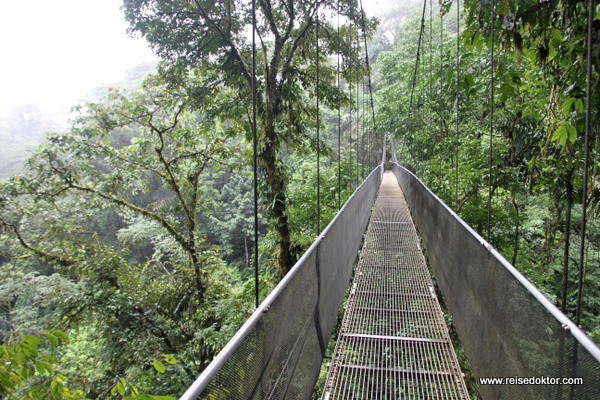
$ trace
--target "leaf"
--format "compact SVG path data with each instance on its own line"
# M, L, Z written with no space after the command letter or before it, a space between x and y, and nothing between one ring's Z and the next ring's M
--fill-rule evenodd
M123 385L122 381L120 381L116 384L115 388L118 393L122 396L126 395L125 394L125 389Z
M52 380L51 385L51 389L52 397L58 399L63 398L64 388L62 376L59 375Z
M161 361L154 359L153 361L153 365L156 370L160 373L164 373L166 371L166 367L165 366Z
M37 344L40 342L37 340L32 340L37 338L30 336L28 336L23 340L22 345L24 354L28 357L37 357L38 353Z
M576 99L577 98L570 97L572 98L568 98L561 106L561 108L566 119L570 114L571 108Z
M568 138L571 143L575 143L575 142L577 138L577 131L575 127L573 125L569 124L567 126L568 134Z
M172 365L177 363L175 362L177 362L175 357L171 355L167 354L163 354L162 356L165 362Z
M69 344L70 342L70 340L67 334L60 330L54 330L53 333L65 343Z
M48 341L54 346L58 346L59 343L57 337L54 335L49 333L45 333L45 335Z
M40 358L45 361L49 361L47 362L55 364L57 363L56 357L55 357L51 355L42 355Z
M478 52L481 52L483 48L483 40L480 32L478 31L477 31L473 39L473 44L475 48L476 48Z
M46 371L45 367L40 363L36 363L35 366L36 371L40 374L44 374Z
M557 40L561 41L563 40L563 36L562 32L558 29L554 28L551 32L552 36Z
M566 142L567 136L567 131L564 125L560 125L555 131L552 136L551 139L553 141L559 141L563 146Z
M547 59L548 61L552 61L555 57L557 53L557 52L553 44L554 43L549 43L548 48L548 55Z
M565 134L561 135L561 136L559 140L560 145L564 147L566 144L567 136L568 135ZM566 133L566 130L565 131Z
M35 367L36 369L39 374L43 374L47 371L50 375L54 373L54 369L53 365L49 363L44 361L39 361L41 362L36 363Z

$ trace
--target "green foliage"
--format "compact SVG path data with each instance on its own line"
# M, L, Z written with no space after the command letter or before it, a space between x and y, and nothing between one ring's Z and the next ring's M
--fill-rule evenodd
M395 50L379 54L378 63L382 80L378 94L378 124L393 134L397 142L399 160L413 170L475 229L487 236L487 202L491 204L491 231L488 240L511 261L553 301L560 304L561 292L568 292L567 314L573 316L577 276L578 252L582 182L585 88L586 8L582 2L497 1L493 20L495 36L490 38L492 18L488 2L465 1L458 39L453 20L457 10L450 1L440 2L439 14L431 22L427 17L414 87L413 83L420 19L402 23ZM598 318L591 315L597 310L596 281L597 247L593 238L589 240L586 259L583 327L593 335L597 335ZM590 168L590 216L597 217L599 203L596 189L597 167ZM493 118L491 122L491 39L495 42ZM598 85L598 44L593 42L594 86ZM591 109L597 109L600 97L594 88ZM595 222L589 225L588 236L597 237ZM572 204L567 202L567 187L573 187ZM597 112L591 121L594 132L598 130ZM599 146L595 140L592 144L592 160ZM567 217L569 206L573 210L571 219ZM562 283L562 276L568 277L566 287ZM457 38L460 42L460 53L457 55ZM490 122L494 128L490 139ZM434 35L428 36L431 25ZM493 146L490 158L490 141Z
M254 251L254 202L252 184L252 176L243 169L234 175L227 177L227 181L215 196L215 210L209 214L209 221L207 233L215 236L221 250L222 255L231 267L236 266L240 271L243 277L247 278L253 271L250 267ZM259 218L259 231L264 233L266 225L262 212Z
M45 350L58 347L63 343L69 343L69 338L65 333L59 330L53 330L41 336L35 335L24 336L15 346L0 345L0 395L6 399L85 399L83 392L79 390L74 390L67 387L68 378L60 373L55 357Z
M376 20L367 18L361 13L356 0L333 1L328 0L317 3L303 1L294 3L291 8L287 2L258 2L256 32L262 47L257 55L257 103L259 162L264 184L261 189L270 226L278 235L278 266L281 277L288 272L298 255L290 230L287 183L289 177L286 163L281 160L288 150L292 150L304 155L314 152L317 148L313 130L315 126L316 105L309 94L316 92L316 64L319 59L319 83L320 105L331 108L349 104L354 100L337 86L336 64L328 61L328 57L340 57L343 67L343 76L347 79L364 76L367 69L362 65L349 69L360 48L353 40L360 36L357 27L364 23L365 34L370 36L376 25ZM163 67L174 83L192 69L201 71L207 82L233 90L250 106L252 82L252 50L247 32L251 25L251 3L247 1L163 1L129 0L124 3L125 14L132 31L141 33L153 46L159 56L165 60ZM343 21L339 37L330 33L338 29L325 16L332 12L339 14ZM251 128L246 126L246 136L250 142ZM317 30L329 33L317 35ZM207 29L197 29L198 25Z
M150 78L140 90L130 93L113 90L104 101L81 107L69 133L52 135L28 162L28 172L0 184L2 273L6 278L0 285L2 296L3 340L14 342L49 325L74 328L74 347L65 351L61 358L65 364L64 373L76 387L95 397L107 395L123 376L142 393L176 393L183 389L225 343L245 318L247 307L243 292L234 289L239 277L225 266L213 244L208 241L201 224L210 209L214 192L210 177L218 167L229 168L239 162L241 129L234 119L237 102L233 92L220 88L208 88L199 77L190 75L184 86L171 86L157 78ZM181 362L161 372L146 366L170 361L160 354L176 354ZM228 107L230 113L219 117L220 107ZM200 103L203 107L203 113L194 112ZM89 361L83 369L77 366L85 360ZM206 98L197 94L206 90Z
M120 398L124 400L173 400L176 398L169 396L148 395L140 394L140 390L125 379L121 377L110 391L110 395L114 398ZM167 367L160 361L154 358L153 363L154 368L159 374L163 374L167 371ZM167 363L171 365L176 364L176 359L172 356L163 354L162 357Z

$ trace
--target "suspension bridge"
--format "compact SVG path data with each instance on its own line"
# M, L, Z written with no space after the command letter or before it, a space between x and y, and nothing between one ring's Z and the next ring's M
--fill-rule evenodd
M448 328L451 324L459 337L472 373L478 383L478 395L485 399L600 399L600 350L584 332L558 309L484 239L463 221L415 176L396 162L394 149L390 170L384 171L385 158L367 177L292 269L262 303L219 354L182 396L182 400L209 399L438 399L467 399L471 398ZM256 100L255 63L253 59L253 112L255 199L256 210ZM342 306L344 311L334 351L330 354L328 345ZM328 374L321 393L316 393L316 385L324 359L328 365ZM316 71L317 141L319 146L319 70L317 57ZM494 49L491 45L491 105L493 111ZM319 211L319 152L317 148L317 216ZM424 1L418 48L423 34L426 5ZM417 49L413 86L417 75L420 53ZM490 118L490 141L493 135L493 112ZM364 36L366 66L369 71L366 41ZM317 19L316 44L318 53L319 35ZM443 314L441 300L449 313ZM457 48L457 76L460 65ZM253 1L253 27L256 22ZM490 179L492 174L490 143ZM371 108L375 125L372 97Z
M476 379L501 378L503 383L479 385L479 393L485 399L597 399L600 394L600 349L511 265L411 173L394 162L390 171L384 171L383 163L373 170L303 256L183 396L183 400L204 399L312 399L323 360L328 362L330 371L320 399L469 399L467 390L417 234L419 232L437 283ZM327 354L327 345L347 291L348 297L335 351ZM525 379L545 383L538 385L514 384ZM354 275L351 279L361 241L363 245ZM547 384L550 379L560 379L561 384Z

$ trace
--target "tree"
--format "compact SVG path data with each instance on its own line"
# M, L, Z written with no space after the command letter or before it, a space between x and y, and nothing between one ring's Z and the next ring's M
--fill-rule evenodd
M422 46L421 69L414 68L419 25L409 22L398 37L399 44L394 51L382 53L378 60L383 76L379 106L380 123L390 131L400 133L403 162L414 168L420 177L478 231L485 232L486 218L485 201L491 197L491 229L489 241L569 315L575 307L571 299L575 278L573 250L581 237L577 222L581 217L580 199L583 185L580 178L583 169L585 104L587 2L527 1L495 1L495 12L491 13L491 2L464 1L459 36L449 30L455 12L449 13L452 1L440 2L441 16L446 15L442 31L440 24L433 24L434 46ZM592 111L599 105L597 69L600 64L597 39L600 14L597 7L593 25L592 56L593 70ZM597 299L590 288L584 308L583 327L592 335L598 336ZM587 241L584 280L587 288L598 287L594 241ZM598 191L594 189L598 170L592 166L589 193L590 213L598 214ZM413 71L417 72L412 111L409 99ZM592 115L592 130L598 130L597 112ZM592 158L597 157L598 140L591 147ZM598 233L589 224L587 233L596 239ZM491 43L495 49L493 70L491 60ZM491 91L492 75L494 92L492 108ZM457 40L461 45L457 56Z
M257 33L259 42L258 73L259 164L265 175L267 184L264 191L273 227L278 232L279 242L278 269L283 277L296 261L290 229L286 198L287 168L281 158L282 150L288 148L306 154L317 147L310 130L315 126L315 106L306 93L315 89L316 58L320 60L320 81L321 104L336 108L339 102L346 105L351 101L346 94L338 90L334 64L326 64L327 57L338 55L336 28L326 18L327 13L339 14L347 22L341 29L339 53L346 65L356 53L352 45L352 24L358 26L364 21L367 35L375 28L375 20L366 19L359 11L357 0L333 1L258 0L257 5ZM126 0L124 4L125 14L131 25L131 30L145 36L159 56L168 62L171 76L182 76L190 68L200 68L210 81L219 83L238 92L241 100L248 104L252 86L252 51L249 35L252 19L251 7L249 1L233 0L156 1L146 0ZM320 52L316 55L317 25L319 32ZM345 70L344 77L350 79L350 71ZM364 68L358 73L365 74Z
M235 263L243 276L247 277L253 273L250 268L254 244L253 234L254 230L254 209L252 191L252 182L251 175L241 170L238 174L230 176L221 191L219 204L214 213L210 217L212 233L216 238L224 258L230 266ZM264 220L259 214L259 228L265 227Z
M13 346L4 344L0 345L0 396L7 399L21 398L38 399L63 399L82 400L86 399L81 391L71 389L66 385L68 378L57 371L55 358L42 349L44 345L51 348L57 347L61 344L70 342L68 336L60 330L45 332L43 337L39 335L32 335L26 336Z
M568 311L567 303L568 281L570 258L569 253L571 233L571 212L575 193L581 183L576 179L583 167L585 116L584 109L586 74L587 22L587 1L560 2L556 1L526 1L516 2L501 0L496 2L493 15L488 3L467 1L468 28L465 37L481 36L489 39L492 22L497 33L495 39L503 49L514 51L516 63L521 64L523 58L536 68L528 73L525 80L534 94L541 86L545 87L546 96L538 97L535 101L522 103L523 114L536 117L542 130L544 141L540 143L541 151L529 160L530 166L539 168L542 172L541 180L546 184L549 190L565 200L565 222L563 232L563 254L561 284L561 307L564 312ZM592 62L596 72L600 64L598 37L598 22L600 15L596 9L592 41ZM596 110L600 100L597 72L591 78L595 82L591 100L591 109ZM593 122L592 126L597 128L597 114L591 116Z
M92 326L104 340L94 342L110 368L102 373L102 382L96 382L96 391L105 392L124 374L145 383L139 387L143 391L176 390L187 383L183 377L195 376L222 346L243 317L243 303L230 286L235 279L224 266L215 248L206 241L198 221L208 197L203 182L216 165L227 166L239 156L240 126L236 121L237 97L233 92L222 87L207 86L201 78L189 75L185 88L170 86L158 79L149 79L143 89L130 93L113 90L104 101L81 107L68 133L51 135L48 144L41 146L29 161L27 173L0 184L0 244L4 267L34 259L39 267L47 265L46 274L57 273L75 283L76 288L61 292L61 303L54 306L51 323L63 327ZM171 374L154 378L146 362L162 354L177 354L181 362ZM150 252L140 256L137 251L139 243L150 243ZM200 105L194 91L210 92ZM231 112L222 118L215 117L222 106ZM55 290L62 290L62 283L56 279ZM106 220L112 222L110 229L105 229ZM202 114L192 111L203 108Z

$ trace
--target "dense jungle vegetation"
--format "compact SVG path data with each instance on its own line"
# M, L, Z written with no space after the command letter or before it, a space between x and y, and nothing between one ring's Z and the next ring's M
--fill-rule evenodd
M396 137L400 162L407 165L472 226L485 237L553 302L575 321L577 298L582 209L585 125L588 2L578 1L570 2L496 1L493 22L490 2L465 2L459 22L451 1L440 2L440 10L422 9L424 20L420 49L418 47L421 17L408 21L398 36L395 49L379 55L378 124ZM581 325L595 341L600 339L599 297L600 281L598 234L598 124L600 48L597 44L600 10L598 6L594 10L592 61L591 127L587 235L584 251ZM488 198L491 211L488 228Z
M113 88L100 100L77 106L68 131L50 134L26 162L24 171L0 182L0 398L142 398L180 395L241 325L254 307L252 145L250 3L238 0L198 1L125 0L123 9L132 31L143 35L163 61L136 89ZM410 168L569 316L575 317L581 232L585 118L587 1L496 1L493 14L489 2L464 1L459 19L452 1L403 1L378 20L363 17L357 0L320 1L318 21L313 1L258 1L257 70L260 204L259 281L263 298L291 267L316 236L316 151L320 151L321 228L379 160L383 132L395 140L399 161ZM600 12L597 7L594 18L592 129L587 231L581 326L597 343L600 338L600 274L597 116ZM369 41L370 78L365 61L362 31ZM320 110L315 101L317 56L319 61ZM375 92L375 121L369 105L369 78ZM315 137L317 111L320 115L320 144ZM316 53L318 22L320 47ZM487 203L491 205L489 232ZM336 14L342 15L339 31Z

